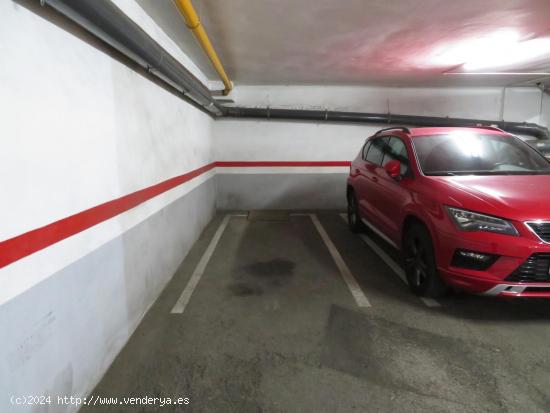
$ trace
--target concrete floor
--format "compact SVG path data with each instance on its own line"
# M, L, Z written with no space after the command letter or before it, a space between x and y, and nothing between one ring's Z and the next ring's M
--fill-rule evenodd
M363 309L357 306L327 248L309 217L299 216L269 220L232 217L183 314L171 314L171 310L180 295L223 218L220 214L209 225L161 296L153 306L94 392L93 396L190 397L189 406L151 407L82 408L82 412L123 411L265 412L409 412L550 411L550 303L542 301L513 301L463 295L454 295L439 301L440 307L431 307L413 295L391 269L358 237L350 233L339 213L316 214L372 305ZM386 253L397 259L395 251L369 234Z

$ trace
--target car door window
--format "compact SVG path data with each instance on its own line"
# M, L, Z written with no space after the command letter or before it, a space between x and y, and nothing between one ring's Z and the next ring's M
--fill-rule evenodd
M393 160L398 160L401 164L401 175L405 176L409 171L409 160L406 147L403 141L399 138L395 137L391 137L388 143L384 148L384 155L382 163L382 166L384 166L389 162Z
M375 165L381 165L384 153L383 154L384 148L389 139L390 138L386 137L382 138L375 138L372 142L368 151L366 160L371 163Z
M367 159L367 155L370 145L371 147L372 140L371 142L370 140L366 142L363 148L362 155L362 159L365 160Z

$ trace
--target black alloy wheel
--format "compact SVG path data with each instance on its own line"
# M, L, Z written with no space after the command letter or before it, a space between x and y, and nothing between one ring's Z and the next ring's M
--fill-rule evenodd
M405 261L405 270L409 287L416 295L430 297L439 297L446 294L449 289L441 279L438 273L435 258L435 254L431 237L426 227L420 224L414 224L406 231L403 249Z

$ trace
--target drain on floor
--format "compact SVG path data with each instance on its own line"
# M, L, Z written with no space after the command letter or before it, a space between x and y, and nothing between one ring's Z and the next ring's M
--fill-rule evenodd
M248 220L253 221L288 221L289 217L289 211L267 210L251 210L248 214Z

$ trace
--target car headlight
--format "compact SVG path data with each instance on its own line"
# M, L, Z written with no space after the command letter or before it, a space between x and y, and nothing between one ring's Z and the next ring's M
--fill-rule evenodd
M492 232L502 234L517 236L520 235L512 223L506 220L482 214L456 208L452 207L446 207L451 217L460 229L464 231L473 231Z

